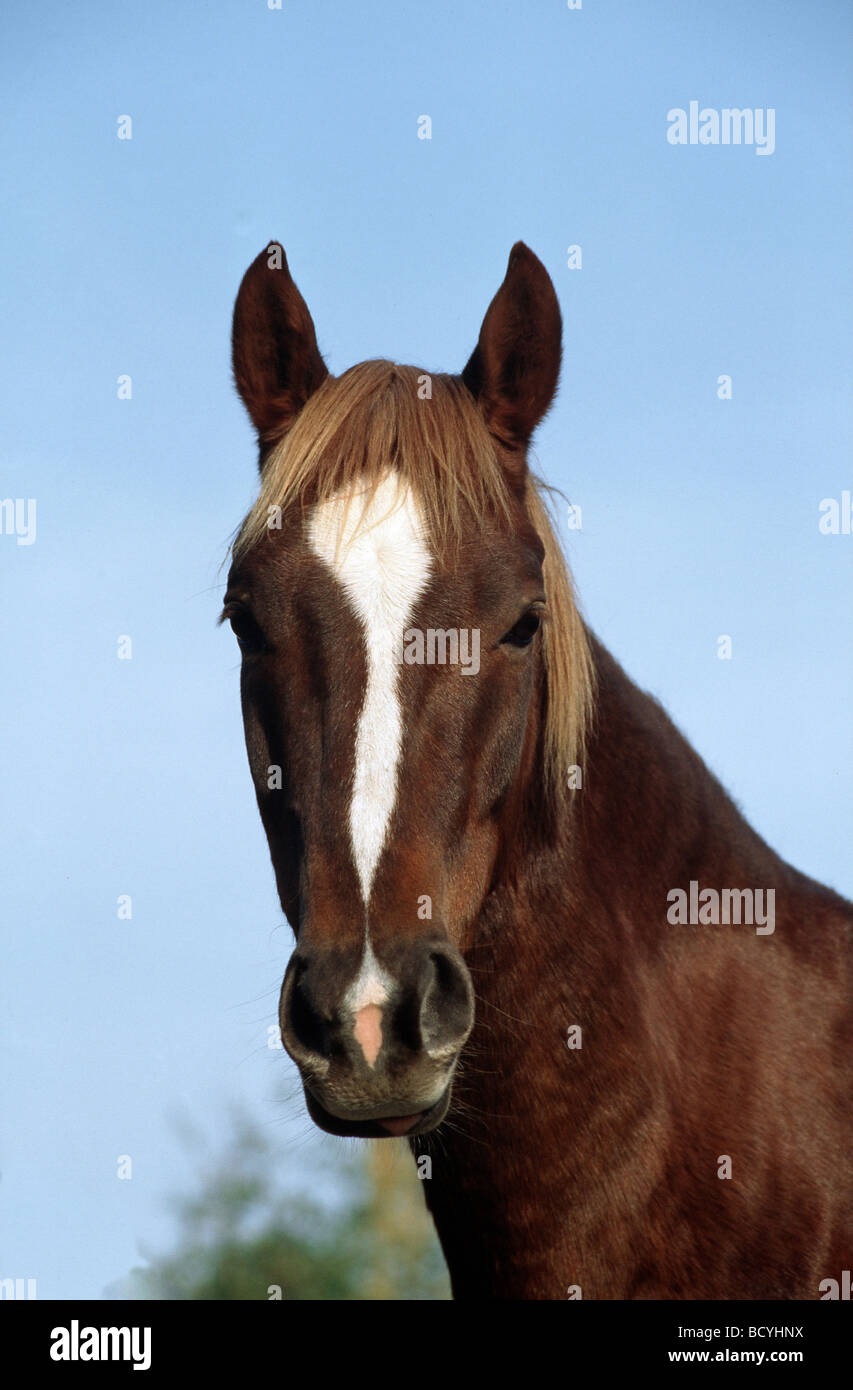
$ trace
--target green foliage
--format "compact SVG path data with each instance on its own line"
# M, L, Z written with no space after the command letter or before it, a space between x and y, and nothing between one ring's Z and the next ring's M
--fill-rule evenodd
M449 1282L412 1158L405 1145L388 1140L341 1149L334 1160L320 1166L334 1181L338 1201L333 1209L302 1193L280 1190L277 1180L288 1158L248 1119L237 1117L227 1150L201 1174L199 1190L176 1199L179 1233L176 1249L166 1255L150 1257L147 1267L135 1269L121 1284L106 1292L110 1297L182 1300L284 1299L289 1300L428 1300L449 1298Z

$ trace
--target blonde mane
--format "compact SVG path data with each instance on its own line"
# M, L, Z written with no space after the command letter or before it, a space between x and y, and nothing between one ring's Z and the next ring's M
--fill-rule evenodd
M505 476L478 406L460 379L446 375L426 375L415 368L381 360L359 363L337 378L328 377L308 401L285 437L273 448L265 462L260 491L232 546L237 561L268 533L271 518L293 506L303 507L326 500L360 480L365 484L360 493L365 509L383 477L393 467L417 497L435 546L442 549L470 543L472 525L486 516L511 522L511 500ZM559 800L566 789L569 768L582 764L594 693L593 665L585 630L574 596L572 580L545 503L546 486L531 473L525 501L530 518L545 547L544 574L548 611L543 630L546 695L544 740L545 774L549 792Z

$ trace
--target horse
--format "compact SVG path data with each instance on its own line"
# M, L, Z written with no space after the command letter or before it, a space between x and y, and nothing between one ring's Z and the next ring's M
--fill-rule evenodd
M562 351L562 316L549 273L525 243L517 242L462 373L431 373L387 360L366 361L331 376L281 243L271 242L246 271L234 305L233 376L258 437L260 492L234 539L223 611L241 646L241 699L247 754L283 911L296 937L279 998L280 1038L299 1071L309 1116L326 1133L376 1140L405 1136L415 1156L457 1299L817 1299L853 1266L853 905L783 861L756 833L660 705L632 682L582 618L543 484L527 464L530 440L556 394Z

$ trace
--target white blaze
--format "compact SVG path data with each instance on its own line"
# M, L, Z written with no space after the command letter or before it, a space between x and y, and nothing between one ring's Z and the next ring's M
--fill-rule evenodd
M357 1016L362 1010L371 1006L382 1007L390 997L394 987L394 981L376 958L368 938L365 943L358 975L351 983L343 1001L344 1007Z
M391 471L381 482L363 515L359 484L316 506L308 527L308 540L315 554L329 564L362 622L367 667L366 686L356 734L355 763L349 821L354 859L366 905L397 797L398 768L403 734L398 685L400 666L394 658L416 601L428 582L431 564L422 518L411 491L400 487L398 475Z

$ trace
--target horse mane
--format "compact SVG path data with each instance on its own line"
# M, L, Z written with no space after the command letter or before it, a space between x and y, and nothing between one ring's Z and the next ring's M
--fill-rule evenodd
M365 509L382 479L392 467L418 498L431 539L439 550L471 544L471 529L485 516L512 522L511 496L505 473L477 404L460 378L445 374L427 374L414 367L374 359L354 366L337 378L329 376L311 396L286 435L270 451L264 463L259 495L237 533L231 552L238 561L270 531L270 518L294 505L303 508L329 499L344 489L362 498ZM594 697L594 669L585 627L576 602L571 575L549 514L547 485L530 473L525 498L528 515L545 548L544 575L548 606L543 632L545 677L544 772L548 795L558 803L566 793L568 768L582 764Z

